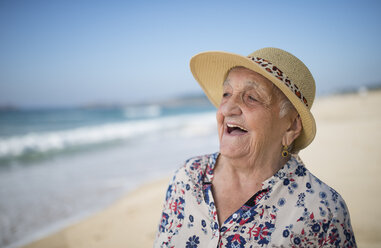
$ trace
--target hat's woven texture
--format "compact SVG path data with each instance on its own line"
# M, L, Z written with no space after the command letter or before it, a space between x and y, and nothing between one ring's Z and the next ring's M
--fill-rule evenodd
M299 137L295 140L293 151L301 150L310 144L314 138L316 133L316 126L315 121L310 111L312 105L315 97L315 82L308 68L297 58L288 52L275 48L264 48L254 52L247 57L235 54L224 52L206 52L195 55L190 62L191 71L211 102L218 108L221 101L223 88L222 87L228 71L232 68L238 66L242 66L259 73L264 76L276 85L286 96L294 106L298 112L302 120L303 130Z

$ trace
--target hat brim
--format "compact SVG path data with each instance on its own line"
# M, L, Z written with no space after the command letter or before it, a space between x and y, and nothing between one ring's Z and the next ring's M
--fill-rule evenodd
M301 118L303 128L300 135L294 142L293 151L298 151L308 146L314 138L316 133L316 124L313 116L311 112L289 88L280 80L268 72L262 67L256 63L253 62L250 58L227 52L213 51L200 53L192 57L190 64L191 72L201 87L212 104L218 108L223 94L223 82L227 76L227 72L233 67L242 66L260 74L268 79L283 92L293 105L299 114Z

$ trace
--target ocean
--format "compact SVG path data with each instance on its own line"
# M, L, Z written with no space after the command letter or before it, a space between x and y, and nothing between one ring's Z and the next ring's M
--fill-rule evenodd
M0 110L0 247L17 247L54 232L98 211L111 204L130 191L147 182L171 175L189 157L218 151L218 142L214 107L209 104L189 104L171 105L150 104L121 107L92 107L57 109L11 110Z

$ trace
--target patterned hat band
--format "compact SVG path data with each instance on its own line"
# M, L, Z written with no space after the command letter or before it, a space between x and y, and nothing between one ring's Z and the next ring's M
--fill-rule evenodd
M303 95L296 85L293 83L291 81L284 73L270 62L264 59L258 57L254 57L248 56L251 60L260 65L268 72L283 82L300 100L304 105L308 107L308 103L306 98Z

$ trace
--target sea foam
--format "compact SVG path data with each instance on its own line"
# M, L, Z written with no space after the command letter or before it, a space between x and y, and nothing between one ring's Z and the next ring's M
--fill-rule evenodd
M77 128L47 132L36 132L23 135L8 137L0 139L0 159L15 158L30 154L42 154L52 152L57 152L84 147L120 141L127 141L137 139L154 138L165 138L170 135L194 136L206 134L215 131L215 118L214 113L210 112L205 113L189 114L140 120L128 121L92 126L85 126ZM161 109L151 109L152 115Z

